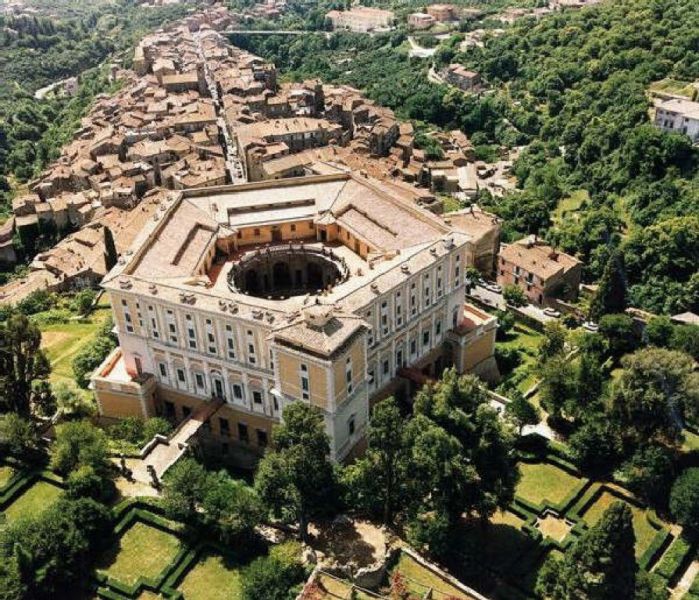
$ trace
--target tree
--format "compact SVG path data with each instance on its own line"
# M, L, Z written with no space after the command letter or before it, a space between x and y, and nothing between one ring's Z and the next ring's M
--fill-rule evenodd
M609 472L616 463L621 452L619 445L619 435L611 422L605 415L595 414L593 417L586 419L582 426L570 436L569 443L572 459L582 471L603 474Z
M262 515L259 506L259 500L253 490L243 482L232 479L225 471L209 475L207 480L202 503L206 523L217 533L221 542L228 545L250 538L255 526L259 524Z
M601 367L597 355L587 352L582 352L578 362L575 377L575 395L577 399L575 414L576 418L580 418L587 411L591 408L598 402L603 390L603 376Z
M687 353L696 360L699 360L699 325L689 324L675 327L670 340L670 346L672 349Z
M329 439L325 431L323 416L318 408L298 402L285 407L283 414L283 423L272 431L272 449L261 459L255 478L255 488L262 501L276 517L290 518L298 523L301 539L308 541L308 522L311 517L329 510L329 500L334 497L336 484L333 468L328 457L330 450Z
M518 433L521 437L524 426L529 425L534 425L538 423L540 419L540 413L538 409L520 393L515 393L505 409L505 417L517 427Z
M9 413L4 415L0 415L0 449L9 454L18 457L24 456L27 452L35 447L37 439L36 432L31 421L25 419L14 413Z
M523 291L516 285L511 284L505 286L503 290L503 297L508 305L518 307L527 306L528 301Z
M27 317L21 314L12 314L5 323L0 324L0 404L7 410L12 411L23 417L28 418L31 414L32 385L34 381L47 378L50 371L49 362L40 347L41 341L41 333L36 325L30 323Z
M404 496L406 492L404 479L407 475L408 467L408 456L404 436L405 423L395 400L391 397L376 404L373 409L367 436L368 447L365 456L346 468L343 475L344 483L352 499L352 504L380 515L385 524L391 524L395 513L403 504Z
M481 281L482 277L480 272L477 268L473 267L468 267L465 271L465 279L467 286L467 291L469 292Z
M163 504L167 513L173 518L190 521L196 517L197 506L203 499L207 486L207 473L203 466L193 458L185 457L179 461L169 469L163 481Z
M559 419L565 414L571 415L575 414L577 409L575 399L575 379L573 366L563 355L556 355L540 365L538 369L540 379L539 386L539 397L541 403L554 418Z
M514 326L515 322L515 318L512 312L506 310L497 312L498 325L496 334L497 338L497 341L502 341L506 340L508 335Z
M626 482L626 486L637 495L653 506L660 507L665 506L674 477L674 463L672 455L665 446L655 445L649 445L638 449L629 460L622 465L620 471L620 478Z
M572 598L583 598L599 600L634 600L637 568L634 552L635 537L633 529L631 510L627 504L615 501L605 512L598 523L585 532L560 561L550 557L537 582L536 590L538 595L551 600L568 600Z
M649 320L645 329L645 333L648 343L648 344L660 347L669 347L671 338L673 334L675 327L671 320L666 316L655 316Z
M624 357L621 362L623 369L619 378L614 381L610 395L611 417L619 428L622 437L634 448L652 441L674 444L679 440L683 415L695 415L699 404L699 379L694 372L694 361L688 355L675 351L651 347L642 349Z
M241 573L242 600L293 600L296 595L293 588L304 579L304 570L298 558L299 550L296 545L282 544L271 549L269 556L258 557L249 564Z
M117 264L118 259L118 255L114 240L114 238L110 228L105 226L103 230L104 234L104 244L105 248L104 253L106 270L109 271Z
M625 314L606 314L599 319L599 334L606 341L610 354L616 359L620 358L622 355L632 351L638 346L638 340L634 328L634 324L632 318Z
M52 447L51 456L51 467L60 473L66 475L82 466L88 466L101 476L106 475L110 466L106 434L88 421L78 421L61 424L56 429L56 440Z
M552 357L557 355L563 353L566 340L566 330L558 321L548 321L544 326L544 336L539 347L539 355L543 360L547 360Z
M78 292L74 297L73 304L79 315L83 316L87 316L91 310L96 297L96 292L91 289L85 289Z
M611 252L605 266L604 270L600 279L597 291L592 301L590 308L590 318L595 321L599 321L602 316L607 314L622 313L625 309L627 304L626 295L626 279L623 252L616 250Z
M669 505L670 510L676 521L683 526L685 535L692 539L696 539L699 535L699 468L694 467L686 469L677 479L672 486Z
M66 589L79 589L87 583L85 573L90 572L93 560L110 540L111 526L111 515L108 508L90 499L83 498L78 500L60 499L35 517L13 523L0 532L0 565L17 557L21 581L26 588L26 598L46 599L62 597Z

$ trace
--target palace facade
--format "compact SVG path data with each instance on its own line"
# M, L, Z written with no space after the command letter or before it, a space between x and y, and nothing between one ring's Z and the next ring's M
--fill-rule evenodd
M328 174L175 192L163 200L134 243L102 282L111 297L119 346L93 374L92 384L103 419L160 415L179 422L207 405L207 440L238 461L254 460L269 442L272 428L290 402L307 402L323 410L333 460L344 460L361 451L372 403L390 394L409 394L410 388L454 365L459 372L476 372L487 378L497 373L493 357L496 319L464 303L466 268L481 262L483 227L469 231L469 219L445 219L419 206L419 192L327 165Z

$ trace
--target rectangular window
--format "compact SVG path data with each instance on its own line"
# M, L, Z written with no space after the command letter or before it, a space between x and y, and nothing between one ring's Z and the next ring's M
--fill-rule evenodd
M308 372L308 368L306 364L300 364L300 375L301 395L303 400L309 400L310 394L310 384Z
M205 383L203 375L200 373L195 373L195 381L197 389L201 391L205 391Z
M423 334L423 346L429 346L430 340L430 332L428 331L424 331Z
M399 368L403 366L403 353L402 348L401 350L397 350L396 355L396 366Z
M415 339L410 340L410 355L414 357L417 353L417 343Z
M349 356L346 361L346 374L347 394L351 394L353 390L353 381L352 364L351 359Z
M262 393L259 391L253 391L253 400L254 404L259 405L263 404L262 403Z
M166 310L166 318L168 329L170 342L176 344L178 340L177 334L177 330L173 310Z
M257 436L257 446L265 448L268 444L268 436L266 431L259 429L256 430Z
M349 436L350 436L354 435L356 426L355 423L355 415L353 415L349 418L348 423L348 430Z
M389 360L387 360L387 359L383 361L382 370L383 375L388 375L390 369L390 365Z
M442 328L442 324L441 319L440 319L436 321L435 326L435 333L438 338L441 334Z
M178 381L182 384L186 384L186 377L185 372L182 368L178 368L176 372L177 372L177 377Z
M234 399L241 400L243 399L243 389L241 385L236 383L232 385Z
M163 362L159 363L159 369L161 378L167 378L167 366Z
M188 345L190 349L197 350L196 331L192 319L191 315L185 315L188 338Z
M246 424L242 423L238 423L238 439L242 442L249 443L249 439L248 428Z
M230 435L229 423L228 419L220 417L219 420L219 425L220 431L222 436L227 437Z

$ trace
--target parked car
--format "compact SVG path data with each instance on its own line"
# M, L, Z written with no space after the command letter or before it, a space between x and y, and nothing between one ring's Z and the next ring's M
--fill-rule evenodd
M484 287L490 291L496 293L501 293L502 291L502 287L498 284L494 282L485 282L483 286Z
M593 332L598 332L599 328L598 324L595 323L591 321L585 321L582 326L582 327L588 331Z
M559 311L552 307L548 307L543 310L544 315L555 318L559 318L561 315L560 311Z

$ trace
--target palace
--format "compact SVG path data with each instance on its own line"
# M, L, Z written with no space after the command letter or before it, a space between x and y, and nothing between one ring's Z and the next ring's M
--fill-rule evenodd
M323 410L333 460L344 460L361 451L371 405L388 394L402 395L452 364L461 372L476 372L485 378L498 375L493 356L496 318L464 303L466 268L494 260L490 240L500 227L496 219L472 210L441 218L419 205L419 191L326 163L323 175L170 192L102 284L110 295L120 345L93 374L92 384L103 419L160 415L179 422L208 405L206 438L221 453L241 463L251 464L267 446L272 428L289 402L305 401Z

